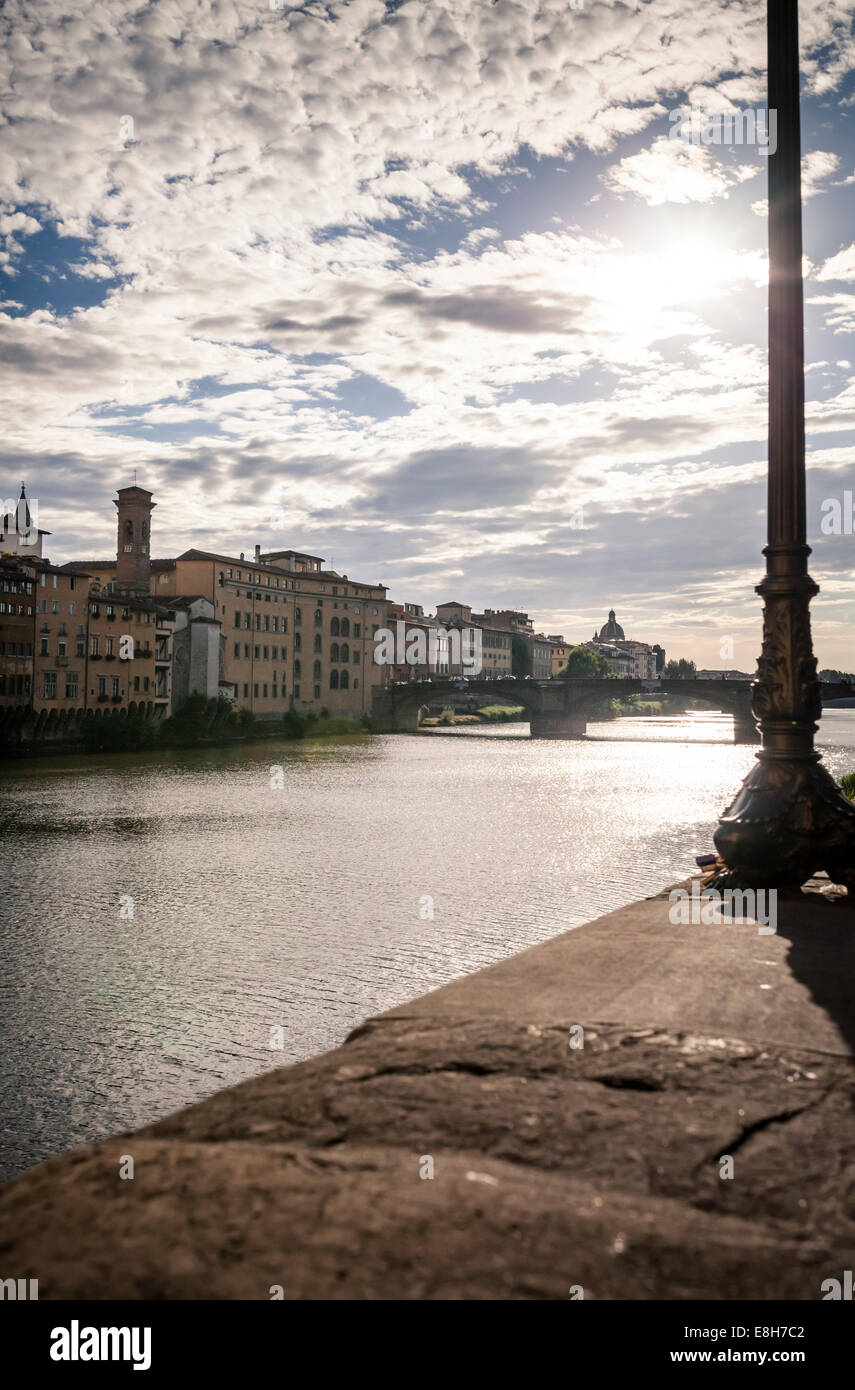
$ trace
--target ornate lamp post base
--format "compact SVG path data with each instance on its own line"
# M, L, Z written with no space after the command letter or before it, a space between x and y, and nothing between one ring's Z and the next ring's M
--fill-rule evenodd
M834 880L855 892L855 805L845 798L813 748L821 706L820 689L812 647L808 602L819 590L806 571L808 545L769 545L764 551L769 572L756 590L764 599L763 647L752 701L764 743L755 765L717 827L713 841L727 868L712 880L708 887L798 888L822 868Z
M721 820L714 837L716 848L728 867L707 885L713 888L798 888L822 868L832 880L855 892L855 806L844 797L816 753L800 758L777 759L764 751Z

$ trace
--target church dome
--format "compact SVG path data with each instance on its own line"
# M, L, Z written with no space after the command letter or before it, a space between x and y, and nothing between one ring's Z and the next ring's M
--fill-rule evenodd
M601 642L609 642L625 640L624 629L615 621L615 612L613 609L609 611L607 623L600 630L599 635L597 640Z

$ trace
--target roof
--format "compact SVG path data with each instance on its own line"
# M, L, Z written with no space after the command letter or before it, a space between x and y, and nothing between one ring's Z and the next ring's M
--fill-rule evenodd
M243 558L192 548L177 557L177 560L209 560L262 573L278 573L310 579L322 579L347 583L353 586L386 590L388 586L381 583L349 579L335 571L328 570L314 571L310 573L292 570L264 559L257 561L253 558ZM300 555L300 552L280 552L284 554Z

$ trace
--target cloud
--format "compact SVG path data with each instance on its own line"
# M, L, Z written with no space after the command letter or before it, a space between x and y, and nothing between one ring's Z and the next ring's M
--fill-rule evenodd
M818 271L814 274L813 278L820 281L855 281L855 242L825 261Z
M6 462L14 477L33 478L59 559L115 544L109 493L135 470L158 493L157 548L163 554L228 527L239 549L264 538L346 556L351 574L388 562L402 587L424 573L428 606L447 572L469 575L480 603L513 586L540 610L565 610L569 583L590 593L595 611L618 566L662 575L663 612L674 610L683 567L693 594L727 532L726 562L738 565L761 520L727 518L758 483L764 436L762 249L736 218L734 189L758 170L658 136L664 115L678 101L758 103L765 63L762 4L588 3L578 12L562 0L337 1L271 10L266 0L245 3L9 0L0 13L4 124L0 146L0 260L16 278L0 320ZM832 92L852 66L848 18L841 0L817 0L802 17L808 92ZM812 426L825 432L849 414L848 369L839 368ZM832 331L851 323L850 296L813 301ZM807 155L807 184L821 193L835 173L833 154ZM583 535L562 528L580 500L595 519ZM708 539L700 495L717 497ZM840 238L811 257L831 264ZM812 355L831 361L839 354L819 344ZM659 520L669 547L656 550Z
M760 173L759 168L746 165L731 168L723 164L704 146L667 138L658 139L648 148L625 158L602 176L606 186L616 193L632 195L653 206L669 203L707 203L728 195L729 189Z

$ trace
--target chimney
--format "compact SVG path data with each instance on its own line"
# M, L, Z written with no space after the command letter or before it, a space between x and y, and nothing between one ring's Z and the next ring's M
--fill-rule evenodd
M255 562L260 564L261 556L261 549L260 544L255 544Z

